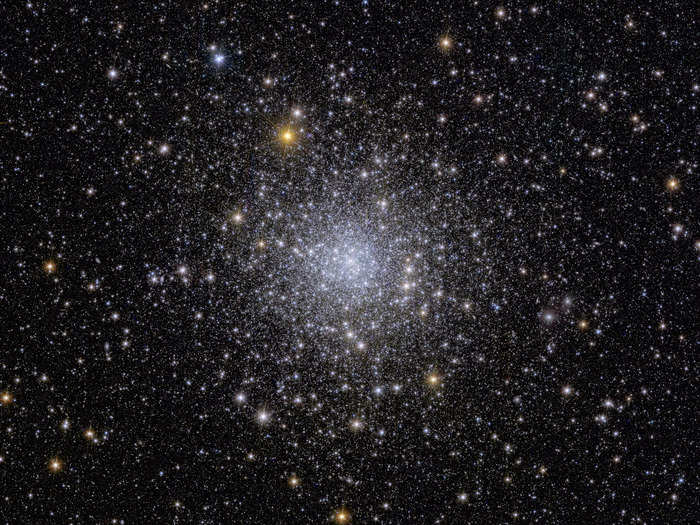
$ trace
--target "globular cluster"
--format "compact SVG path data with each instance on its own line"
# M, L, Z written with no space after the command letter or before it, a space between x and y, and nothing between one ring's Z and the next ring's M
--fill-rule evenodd
M654 4L591 2L532 3L335 1L256 3L210 0L191 2L36 2L3 4L5 26L0 64L3 276L0 288L3 335L0 356L0 521L10 524L155 523L239 524L693 523L697 511L697 289L700 240L698 236L696 8L680 0Z

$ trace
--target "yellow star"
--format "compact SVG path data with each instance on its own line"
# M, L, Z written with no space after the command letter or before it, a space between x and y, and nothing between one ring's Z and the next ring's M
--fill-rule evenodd
M333 519L336 523L342 524L349 523L351 518L350 514L346 509L342 508L335 512Z
M61 471L63 467L63 463L59 458L55 457L50 460L48 467L49 465L49 470L53 473L57 473Z
M1 394L0 395L0 403L4 405L8 405L12 403L13 401L13 397L11 393L7 391L6 391Z
M436 372L432 372L427 376L426 381L430 386L435 387L440 386L442 377Z
M449 36L445 35L440 38L439 43L440 47L445 51L446 51L452 48L453 44L452 40Z
M288 127L285 127L280 130L279 135L279 139L282 144L286 146L292 145L296 140L296 134L292 128Z

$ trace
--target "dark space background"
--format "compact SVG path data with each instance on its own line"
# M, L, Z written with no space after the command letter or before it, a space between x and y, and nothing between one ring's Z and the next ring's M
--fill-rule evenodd
M210 2L3 2L0 56L2 239L0 378L0 517L3 523L389 523L692 523L697 507L697 426L698 138L697 8L692 2L630 3L363 2Z

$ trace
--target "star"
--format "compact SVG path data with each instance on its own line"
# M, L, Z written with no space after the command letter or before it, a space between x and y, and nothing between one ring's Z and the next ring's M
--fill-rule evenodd
M292 145L296 140L296 134L292 128L286 127L280 130L279 135L279 139L282 144L286 146Z
M334 513L333 519L335 523L342 524L349 523L351 519L350 513L346 509L342 508Z
M266 410L259 410L256 416L257 421L262 425L264 425L270 422L271 416L270 412Z
M429 386L436 387L441 385L442 379L440 375L436 372L432 372L427 376L426 380Z
M350 426L353 431L358 431L362 429L364 425L364 424L362 420L358 418L355 418L350 421Z
M11 393L7 391L5 391L0 394L0 403L3 405L8 405L12 403L14 399Z
M49 461L48 467L51 473L56 473L60 472L63 468L63 462L59 458L55 457Z

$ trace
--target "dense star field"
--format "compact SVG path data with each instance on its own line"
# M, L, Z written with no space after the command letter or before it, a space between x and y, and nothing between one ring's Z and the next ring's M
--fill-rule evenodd
M297 3L50 1L3 2L0 55L2 239L0 390L0 522L11 524L228 524L692 523L697 510L698 262L698 30L693 2L664 2L651 7L607 3L539 3L326 1Z

